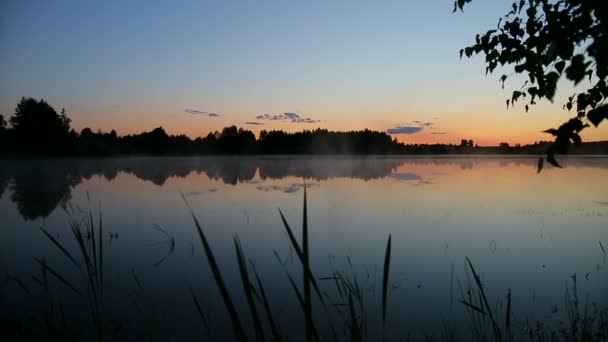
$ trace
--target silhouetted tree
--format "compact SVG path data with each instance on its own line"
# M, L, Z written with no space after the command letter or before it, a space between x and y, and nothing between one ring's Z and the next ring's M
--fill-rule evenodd
M468 140L468 147L474 147L474 143L473 140Z
M507 100L507 107L522 99L529 98L529 103L524 106L526 110L539 99L553 100L558 81L563 75L576 86L587 77L590 83L587 89L571 96L563 106L569 111L575 109L574 117L556 129L545 130L556 138L548 151L546 160L555 166L559 166L554 157L554 153L567 153L571 143L581 144L580 131L592 124L597 127L604 119L608 119L608 105L603 103L608 96L608 11L606 1L598 0L559 0L555 1L541 0L521 0L513 3L511 11L498 22L497 28L476 36L475 44L460 50L460 56L465 55L470 58L473 54L485 53L486 73L492 73L497 66L512 65L516 74L524 73L528 78L521 89L512 92L511 98ZM454 10L461 9L472 0L455 0ZM509 76L504 73L500 79L503 85Z
M466 139L462 139L460 145L462 147L467 147L468 145L468 141Z
M70 120L63 109L60 116L45 100L38 100L31 98L22 98L15 110L15 114L10 118L10 122L21 151L21 152L31 154L63 154L69 149L70 135L69 136Z
M0 131L2 131L6 129L7 123L2 114L0 114Z

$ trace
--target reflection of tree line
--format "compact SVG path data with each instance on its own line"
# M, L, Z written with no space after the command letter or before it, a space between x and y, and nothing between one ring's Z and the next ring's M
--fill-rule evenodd
M48 216L58 205L71 199L71 190L83 181L99 175L111 182L120 172L131 174L138 178L161 186L171 177L183 178L192 173L204 174L209 178L233 185L251 181L258 171L261 180L294 177L319 181L336 177L369 180L387 177L396 172L397 168L406 165L433 165L442 166L455 165L463 169L472 169L476 164L494 161L501 166L520 165L532 168L536 168L536 158L530 158L386 158L300 158L296 157L266 158L259 159L255 158L152 158L39 160L0 162L0 196L8 189L11 200L15 203L20 214L26 219L33 219ZM588 158L572 158L563 161L568 166L588 166L608 168L608 159Z
M183 178L192 173L204 174L211 179L234 185L252 180L258 171L261 179L277 179L287 177L294 177L319 180L335 177L369 179L386 177L404 161L386 159L382 160L345 160L326 159L322 160L292 159L213 158L127 158L129 159L49 160L11 161L0 162L0 196L8 189L10 193L10 199L15 203L20 214L27 220L48 216L59 205L71 199L71 190L83 181L99 175L110 182L121 172L133 175L139 179L161 186L171 177Z

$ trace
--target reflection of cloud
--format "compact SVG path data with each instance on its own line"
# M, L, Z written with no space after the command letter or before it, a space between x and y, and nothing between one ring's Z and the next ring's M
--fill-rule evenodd
M258 190L266 192L273 191L280 191L284 193L294 193L298 191L304 187L304 183L292 183L294 184L286 185L261 185L256 187ZM317 183L307 183L306 186L308 188L319 186L319 184Z
M387 131L388 134L414 134L419 132L423 129L422 127L406 126L398 126L393 128L389 128Z
M275 115L268 114L264 114L256 116L256 119L260 120L283 121L288 121L292 123L316 123L321 121L310 118L305 118L296 113L291 112L287 112L282 114L273 114Z
M595 203L600 205L604 205L608 206L608 201L595 201Z
M195 115L199 115L211 117L219 117L220 115L216 113L212 112L200 111L201 110L191 109L185 109L185 112L191 114Z
M248 122L244 122L244 124L251 125L264 125L264 123L253 121L246 121Z
M445 132L431 132L431 134L436 135L443 135L448 133Z
M407 181L417 180L422 181L422 177L419 176L419 175L412 173L393 173L389 176L392 178L394 178L398 180Z
M194 191L186 192L185 191L184 196L189 197L193 197L202 195L206 193L213 193L218 191L218 189L216 188L211 188L207 189L197 190Z
M431 181L427 180L422 180L420 181L413 185L417 186L424 185L429 185L434 184Z
M413 182L412 185L415 186L427 185L434 184L429 180L427 180L418 175L418 174L406 172L402 172L400 173L393 173L388 176L391 178L393 178L399 181L402 181Z

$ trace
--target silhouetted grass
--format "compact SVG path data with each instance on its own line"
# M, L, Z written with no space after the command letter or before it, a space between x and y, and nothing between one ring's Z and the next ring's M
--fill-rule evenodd
M334 340L363 341L379 340L378 336L369 336L369 322L365 291L354 270L351 258L346 256L351 272L333 270L331 276L318 278L330 281L331 287L335 286L337 297L335 301L326 294L338 316L330 316L310 262L310 252L307 197L305 188L303 201L302 228L302 244L298 242L291 227L279 209L279 215L289 241L290 249L294 251L302 271L301 284L288 271L286 275L304 318L300 337L309 341L320 341L327 338L320 334L321 323L326 323L330 328ZM590 309L587 303L583 304L579 301L576 275L572 276L572 285L566 288L565 307L568 314L567 327L560 330L553 327L536 326L527 328L527 335L514 335L511 289L507 291L504 309L492 308L482 280L468 256L465 260L466 277L464 286L458 281L463 306L469 317L468 335L463 339L503 342L519 340L544 341L562 340L575 341L600 341L608 338L608 312L597 309ZM106 340L107 321L104 312L104 247L102 242L103 222L101 218L94 220L92 211L87 211L85 219L78 220L72 209L70 224L78 255L43 228L42 233L63 255L67 263L84 275L85 286L70 280L66 273L52 267L43 259L35 258L41 269L41 278L35 278L47 294L48 306L44 314L49 339L68 340L72 336L63 313L63 307L52 300L48 283L50 276L81 298L85 298L94 324L95 337L99 341ZM182 194L192 218L224 307L228 313L235 339L239 341L246 341L254 337L256 341L285 341L286 336L277 319L254 263L247 259L239 237L234 235L233 242L241 286L246 302L247 313L239 312L225 282L205 231ZM392 251L392 236L389 234L384 253L381 301L381 339L386 340L387 308L391 303L388 298ZM190 286L189 291L195 312L208 335L214 329L204 309L204 302L199 301L194 288ZM441 339L451 341L458 340L458 332L442 318ZM332 322L337 317L343 321L338 322L343 328L343 335L337 335ZM28 287L19 279L11 277L28 296L33 295ZM132 275L138 289L142 290L141 282L132 269ZM325 311L313 310L314 297ZM162 228L158 227L169 239L174 249L174 240ZM280 264L286 265L277 252L273 250ZM453 275L453 265L450 277L450 292ZM403 337L410 338L409 332L403 332ZM251 322L250 326L243 325L245 321ZM601 248L605 255L603 244L599 242Z
M386 322L386 308L387 304L388 284L389 275L390 267L391 245L391 235L389 235L386 248L385 255L383 273L382 301L382 314L383 326Z
M189 205L184 195L182 194L183 200L190 209L190 213L192 217L203 246L206 257L213 274L214 279L221 295L222 299L231 319L236 339L240 341L246 341L247 337L240 319L224 281L209 243L199 222Z

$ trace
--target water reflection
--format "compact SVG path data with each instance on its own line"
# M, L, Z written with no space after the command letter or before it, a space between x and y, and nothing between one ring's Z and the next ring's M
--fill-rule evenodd
M316 181L322 181L332 178L347 178L369 180L390 177L397 180L411 182L416 185L431 184L431 181L419 174L407 170L407 166L432 165L456 165L465 170L470 170L480 163L492 159L487 157L455 158L409 158L389 157L385 158L359 157L316 158L312 157L226 158L186 157L188 158L138 158L0 161L0 197L8 188L11 193L10 198L16 205L19 212L25 220L44 218L51 214L56 207L70 199L72 188L96 175L111 181L121 172L133 175L139 179L161 186L171 177L185 178L192 173L205 174L208 178L232 185L243 183L260 183L256 188L261 191L280 191L286 193L296 192L304 186L301 182L278 186L263 184L265 180L292 177ZM573 167L590 166L604 168L608 167L608 161L600 158L573 158L565 161L566 165ZM500 167L517 166L536 167L536 158L494 158ZM184 194L190 197L217 190L217 189L205 189ZM314 186L319 184L309 182L309 186Z

